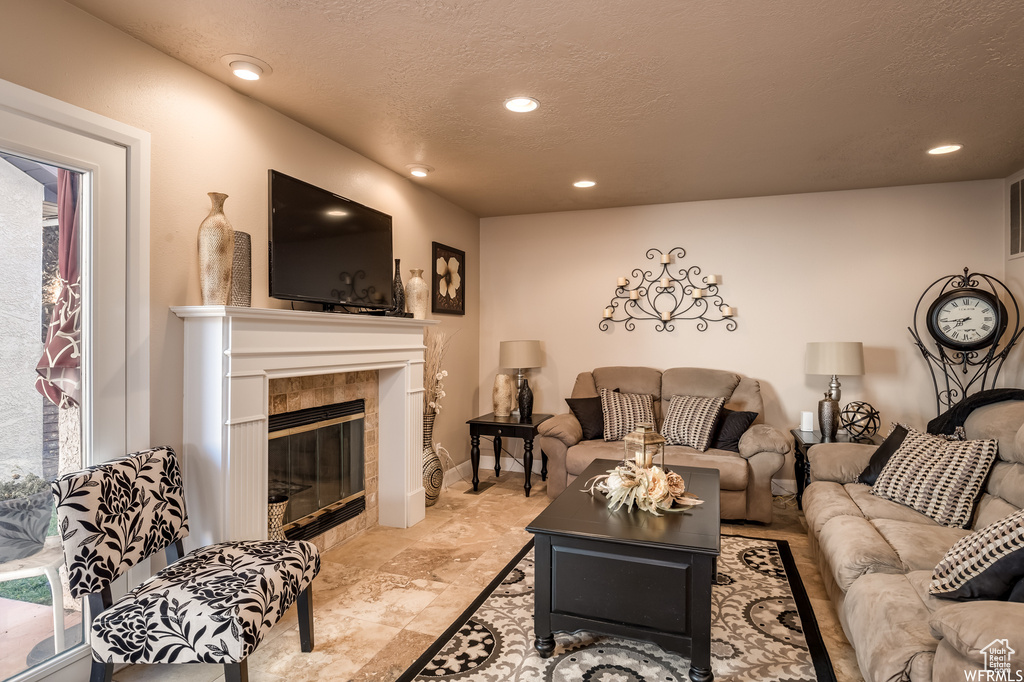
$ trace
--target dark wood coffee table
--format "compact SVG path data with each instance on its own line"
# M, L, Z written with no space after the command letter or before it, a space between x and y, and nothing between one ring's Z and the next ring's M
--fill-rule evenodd
M634 508L631 513L622 508L613 512L602 494L583 493L584 482L615 467L619 461L596 460L525 529L535 535L535 648L545 658L555 651L554 632L573 632L581 630L653 642L664 649L690 657L689 678L695 682L712 681L711 644L712 589L720 547L719 472L714 469L668 466L685 479L688 489L705 501L702 505L683 513L666 513L660 518Z

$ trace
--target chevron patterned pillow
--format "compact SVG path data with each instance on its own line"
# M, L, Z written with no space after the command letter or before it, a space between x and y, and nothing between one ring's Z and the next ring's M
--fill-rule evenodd
M969 524L976 499L997 453L997 440L948 441L943 438L909 429L902 443L883 468L871 489L873 495L902 504L922 513L944 526L964 528Z
M960 600L977 599L1006 599L1014 588L1024 577L1024 510L1019 510L996 522L960 539L954 544L935 568L929 588L929 593L942 597Z
M645 423L655 424L652 395L642 394L628 394L601 388L600 395L604 419L604 441L616 441L623 440L626 435L634 430L638 424Z
M661 430L661 435L665 437L667 445L682 445L691 447L701 452L708 450L710 439L725 400L721 397L716 398L676 395L671 398Z

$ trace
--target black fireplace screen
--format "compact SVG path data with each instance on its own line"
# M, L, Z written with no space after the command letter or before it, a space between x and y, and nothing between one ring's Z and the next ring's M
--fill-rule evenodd
M364 400L357 400L323 407L300 410L269 417L268 495L287 495L289 501L283 521L285 525L361 496L364 491Z

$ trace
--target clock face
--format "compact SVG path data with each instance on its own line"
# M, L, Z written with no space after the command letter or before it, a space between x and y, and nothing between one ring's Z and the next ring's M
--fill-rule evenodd
M1006 312L1000 301L987 292L975 289L963 289L948 292L939 297L931 306L928 316L928 328L933 337L942 345L957 350L974 350L991 345L998 340L1006 326Z

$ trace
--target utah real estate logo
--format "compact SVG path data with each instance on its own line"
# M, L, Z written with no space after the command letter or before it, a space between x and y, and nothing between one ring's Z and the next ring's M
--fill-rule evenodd
M1008 639L996 639L980 650L986 660L984 670L964 671L967 682L1024 682L1024 672L1019 668L1013 665L1013 657L1017 652L1011 648Z

